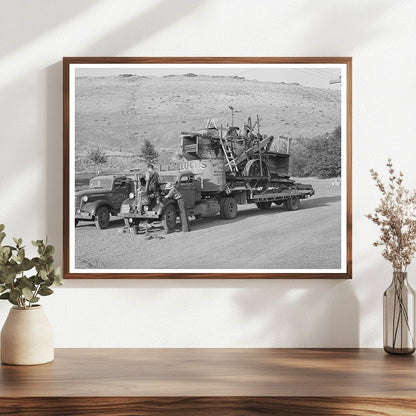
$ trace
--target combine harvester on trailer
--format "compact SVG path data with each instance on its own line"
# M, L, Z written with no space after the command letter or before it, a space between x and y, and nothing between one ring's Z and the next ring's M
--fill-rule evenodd
M177 189L183 196L189 215L198 218L219 215L224 219L234 219L237 215L238 205L255 204L262 210L270 209L272 204L281 205L291 211L299 209L300 201L315 194L312 186L298 183L289 178L290 136L280 136L276 139L272 136L261 134L259 116L254 124L250 117L242 130L235 126L227 127L219 126L212 118L208 122L206 128L195 132L181 132L181 147L183 159L176 170L160 171L161 185L161 198L146 198L146 205L140 201L140 192L135 192L123 203L119 216L124 218L126 225L136 226L142 221L151 221L161 220L166 231L171 231L175 227L179 208L174 200L163 200L164 184L174 182Z

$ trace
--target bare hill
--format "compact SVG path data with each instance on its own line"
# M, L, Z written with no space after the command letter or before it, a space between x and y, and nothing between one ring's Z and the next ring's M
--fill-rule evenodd
M162 156L161 160L172 160L178 151L179 135L181 131L193 131L204 127L208 118L213 116L225 125L230 122L230 111L227 106L231 105L241 112L235 114L235 125L242 125L249 116L260 116L263 133L274 135L290 133L294 137L312 137L332 131L340 122L341 106L340 91L307 87L297 84L262 82L239 77L194 75L193 74L158 77L143 77L126 74L121 76L95 77L78 77L76 84L76 153L78 157L86 155L90 149L100 146L107 154L121 157L139 153L142 142L146 138L152 141Z

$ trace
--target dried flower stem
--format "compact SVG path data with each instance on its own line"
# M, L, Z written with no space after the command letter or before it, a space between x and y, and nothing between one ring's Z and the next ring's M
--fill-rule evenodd
M380 227L380 235L378 240L372 244L375 246L384 246L382 254L385 259L391 262L394 270L404 272L410 264L416 252L416 191L411 191L403 186L403 172L397 174L393 167L391 159L389 157L387 164L389 175L388 183L384 184L375 170L371 169L371 175L382 195L380 202L373 214L366 215L367 218Z

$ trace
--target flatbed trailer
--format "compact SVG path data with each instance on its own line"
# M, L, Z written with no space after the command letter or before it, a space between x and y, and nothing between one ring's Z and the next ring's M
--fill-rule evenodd
M178 171L174 180L178 191L182 194L189 216L199 218L219 216L224 219L233 219L237 217L238 205L255 204L262 210L270 209L272 204L282 205L288 210L293 211L299 209L299 201L314 195L314 191L311 185L298 184L293 181L289 185L280 183L281 187L268 188L264 193L259 193L254 190L243 187L227 188L220 192L202 192L201 185L202 181L198 180L193 171ZM149 222L160 221L167 232L171 231L175 228L178 215L178 206L175 200L163 198L164 190L164 185L162 184L160 201L146 206L142 205L139 199L135 196L123 202L119 216L125 220L126 227L137 227L141 222ZM163 183L171 181L172 171L165 179L161 175Z
M287 199L295 197L299 197L299 199L305 199L309 197L314 195L314 189L308 190L290 189L292 190L287 190L279 192L268 192L264 194L260 194L252 195L252 197L246 200L248 204L252 203L267 202L282 202Z
M259 209L269 209L272 204L279 205L283 204L285 208L292 211L299 209L300 200L303 200L313 196L315 192L311 185L300 184L293 181L289 181L286 183L279 181L277 186L269 187L263 192L259 192L255 190L242 187L233 189L227 196L229 198L233 198L236 202L237 205L256 204Z

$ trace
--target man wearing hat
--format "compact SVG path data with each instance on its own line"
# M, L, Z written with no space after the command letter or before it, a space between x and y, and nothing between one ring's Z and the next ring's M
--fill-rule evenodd
M170 182L165 185L165 190L168 190L168 192L165 196L165 199L175 199L178 205L181 223L183 232L189 232L190 230L188 220L188 216L184 200L182 195L176 188L174 183Z
M148 164L148 169L145 176L145 182L146 180L145 188L146 192L151 196L153 195L156 199L159 195L160 182L160 178L158 173L154 168L153 164Z

